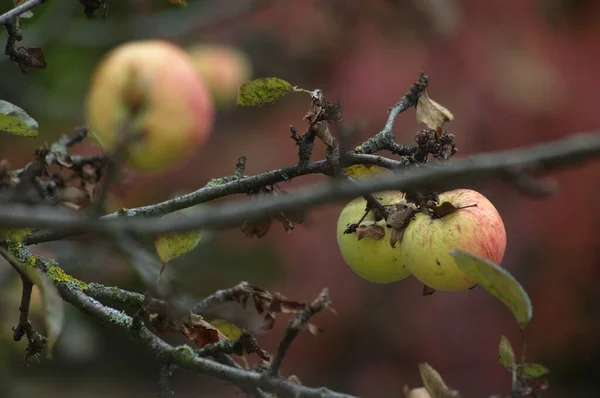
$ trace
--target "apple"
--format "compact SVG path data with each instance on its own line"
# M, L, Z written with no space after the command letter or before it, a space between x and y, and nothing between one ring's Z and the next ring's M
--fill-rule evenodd
M460 209L441 218L434 218L424 213L418 213L406 229L399 247L406 267L418 281L436 290L449 292L466 290L476 285L458 267L449 252L458 248L499 264L503 258L506 247L506 233L502 218L492 203L484 196L476 191L468 189L458 189L439 194L440 203L447 202Z
M385 234L376 238L372 236L365 236L360 239L357 232L344 234L349 225L357 223L364 214L367 202L361 197L353 200L346 205L339 215L337 226L337 241L342 257L351 270L359 276L368 281L378 283L389 283L399 281L409 277L410 273L403 262L401 256L401 252L398 247L394 248L390 246L391 229L387 227L384 219L376 221L374 214L371 210L360 225L365 227L376 226ZM385 205L405 203L403 193L396 191L386 191L374 195Z
M188 48L188 51L197 71L208 86L214 101L218 107L225 107L236 103L239 87L252 78L252 65L248 56L238 48L221 44L198 43Z
M86 99L85 108L86 119L93 139L108 154L115 149L123 137L124 129L129 127L137 138L131 140L127 148L127 164L133 168L144 171L164 170L178 165L206 141L211 133L214 122L214 106L207 85L197 73L190 57L184 50L173 44L160 40L144 40L125 43L113 49L102 59L94 72Z

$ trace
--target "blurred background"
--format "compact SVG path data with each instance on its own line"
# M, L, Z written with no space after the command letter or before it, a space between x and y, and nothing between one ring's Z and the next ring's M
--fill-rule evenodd
M51 1L35 9L33 18L21 21L25 45L43 47L48 67L25 75L5 57L0 57L0 98L22 107L40 123L40 136L29 140L0 134L0 159L9 159L15 169L27 163L35 148L83 124L83 101L95 64L113 47L132 39L163 38L187 48L197 44L217 44L235 47L250 61L253 77L278 76L306 89L321 88L329 100L340 100L346 123L363 123L356 144L382 129L388 111L423 71L430 76L429 95L452 111L456 119L445 126L455 134L460 157L523 146L599 128L600 2L589 0L344 0L254 0L190 1L183 9L164 0L129 0L110 3L108 19L87 20L78 1ZM337 216L345 203L337 202L311 210L307 222L288 233L277 223L263 239L248 238L237 228L207 236L194 251L173 261L170 272L181 280L187 293L199 297L244 280L298 300L311 300L327 285L337 316L325 311L313 320L326 331L315 337L305 331L294 343L281 370L286 375L296 374L306 385L321 385L364 397L401 397L403 385L421 386L417 363L426 361L467 398L509 392L510 376L497 362L497 346L502 334L518 346L519 330L507 308L481 289L422 297L422 286L413 279L382 286L363 281L346 267L338 250L335 235ZM527 358L551 368L550 389L544 397L597 397L600 353L600 244L596 235L600 220L598 206L600 161L555 173L561 189L555 196L543 199L527 198L508 185L484 181L479 188L496 206L505 220L509 244L502 265L511 271L531 295L535 314L528 330ZM158 365L151 353L131 343L120 334L67 306L66 323L53 360L23 366L25 343L13 343L11 327L17 323L21 282L6 263L0 267L0 397L148 397L157 394ZM239 155L248 156L246 175L294 164L298 156L289 132L290 123L303 132L308 101L304 95L290 95L273 105L250 109L220 104L215 130L207 145L177 169L153 174L128 173L111 198L113 208L142 206L199 188L213 178L232 174ZM58 259L65 269L82 279L144 291L135 273L114 254L100 245L59 242L36 246L36 252ZM199 374L176 372L172 382L178 397L242 396L238 389ZM413 109L398 117L394 130L398 143L411 143L418 128ZM274 330L258 339L263 348L273 353L289 318L279 315ZM322 180L322 176L307 176L279 186L284 189ZM77 153L98 152L90 142L74 147ZM34 300L35 323L42 328L38 296ZM322 158L325 150L318 146L313 158Z

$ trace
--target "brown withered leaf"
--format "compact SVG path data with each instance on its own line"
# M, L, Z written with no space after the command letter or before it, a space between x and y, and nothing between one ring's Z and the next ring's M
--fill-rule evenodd
M382 239L385 235L385 230L382 226L378 225L361 225L356 228L357 239L360 240L366 237L372 238L376 240Z
M417 105L416 115L417 121L422 123L432 130L436 131L436 138L440 137L442 133L442 128L445 123L454 119L453 114L447 109L431 99L428 95L427 90L424 90L420 96Z
M30 47L26 48L22 47L18 50L19 54L19 59L18 61L20 65L37 69L45 69L47 65L44 57L43 50L38 47Z
M447 386L439 373L432 367L427 363L419 363L419 369L422 380L426 388L430 394L432 398L460 398L460 393L456 390L451 389Z
M170 319L166 316L162 315L154 314L149 315L150 320L156 330L162 333L171 332L179 332L189 340L194 342L197 347L201 348L206 345L228 340L229 339L216 328L206 321L199 315L191 313L182 319Z
M396 243L401 243L404 233L414 218L418 211L415 207L403 204L397 204L390 209L387 220L387 226L392 229L390 236L390 244L392 248L396 248Z
M434 294L436 291L437 290L426 285L423 285L423 288L422 295L425 296Z
M308 120L311 125L312 125L319 121L341 121L341 110L338 102L330 102L326 100L321 90L317 89L311 93L311 104L307 113L304 118Z
M458 210L466 208L473 207L477 206L477 204L470 205L458 207L455 206L449 202L444 202L437 206L436 206L431 209L435 218L441 218L457 211Z
M218 318L227 320L241 329L249 331L253 333L260 333L268 331L272 329L275 323L275 317L277 313L294 313L306 309L308 304L301 302L290 300L280 293L272 293L259 287L243 284L239 289L235 289L235 294L228 296L222 301L212 304L201 313L208 318Z
M272 221L270 218L264 218L259 220L253 221L248 221L244 222L241 229L244 234L248 237L253 238L251 237L256 237L260 238L266 235L271 227Z
M318 121L313 125L312 129L315 134L327 147L331 148L335 146L335 139L329 130L328 123L325 121Z

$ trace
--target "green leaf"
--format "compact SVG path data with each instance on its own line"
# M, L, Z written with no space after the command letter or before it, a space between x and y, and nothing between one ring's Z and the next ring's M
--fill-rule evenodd
M200 230L190 231L159 235L154 241L156 251L163 264L167 263L171 260L184 254L190 251L196 247L200 240L201 234ZM181 212L168 213L165 217L184 217Z
M525 379L531 379L538 378L549 373L551 371L542 365L533 363L526 363L523 365L519 365L522 369L523 375Z
M520 326L523 327L531 320L533 310L530 298L520 283L505 269L487 260L466 252L459 250L449 252L454 258L459 268L468 275L468 277L474 281L505 304L512 312L516 318Z
M237 105L248 106L256 106L274 102L285 95L290 92L296 91L295 87L286 81L275 77L271 77L269 78L260 78L246 82L239 88L237 100Z
M513 349L509 341L505 336L501 336L501 340L499 346L499 363L503 365L507 370L511 371L515 365L515 357Z
M427 363L419 363L419 371L424 385L432 398L460 398L460 393L456 390L452 389L447 386L439 373Z
M30 137L34 137L38 135L38 123L22 109L6 101L0 100L0 132L10 133L16 135Z
M52 358L52 351L54 346L61 334L64 323L64 302L61 298L56 288L52 282L44 273L37 269L28 267L22 269L36 286L38 286L41 292L44 315L44 319L47 342L46 347L47 358Z

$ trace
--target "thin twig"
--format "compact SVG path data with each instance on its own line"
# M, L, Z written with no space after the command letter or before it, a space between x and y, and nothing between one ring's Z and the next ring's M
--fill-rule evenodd
M326 287L313 302L304 310L296 313L291 319L283 337L280 343L276 354L272 361L267 373L268 376L273 377L278 375L279 369L286 354L291 344L300 331L306 327L310 318L331 304L328 295L328 290Z
M15 18L36 7L37 6L43 4L47 0L29 0L24 3L1 15L0 16L0 25L3 25L7 23L11 23Z
M171 386L171 363L165 363L160 366L158 383L159 385L159 398L166 398L170 397L175 396L175 394Z
M416 105L422 91L425 90L428 84L428 76L421 73L419 79L415 82L404 96L390 109L387 121L384 127L379 133L362 143L359 150L356 152L371 154L384 149L389 150L395 154L402 155L409 155L415 152L417 148L416 144L403 146L395 143L393 131L395 120L399 114Z
M247 200L207 206L185 219L131 218L123 219L115 218L95 220L85 219L73 214L39 206L34 207L10 203L3 205L0 209L0 223L7 226L36 228L50 227L72 233L94 232L103 233L123 232L152 235L193 230L208 227L217 229L238 226L244 222L295 210L302 210L339 199L349 199L369 193L388 190L445 190L458 188L472 182L505 177L507 170L517 170L533 174L573 165L600 156L600 133L581 134L529 147L478 155L477 158L457 160L449 163L413 168L397 173L355 182L339 181L335 184L321 183L298 189L286 195L271 196L257 200Z
M224 302L229 301L238 296L244 294L247 290L249 286L247 282L240 282L239 284L233 287L227 289L223 289L219 290L203 299L194 306L192 310L195 314L202 314L206 311Z

